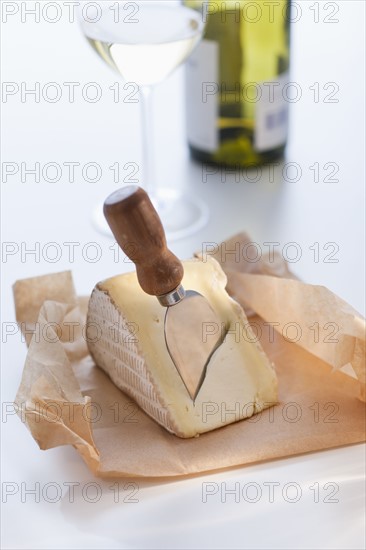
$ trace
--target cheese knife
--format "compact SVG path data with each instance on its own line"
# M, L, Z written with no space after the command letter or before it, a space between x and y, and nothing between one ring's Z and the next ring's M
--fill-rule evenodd
M168 352L193 402L196 398L205 378L208 364L213 354L223 341L226 334L220 319L206 298L194 290L185 290L181 283L184 273L182 262L168 249L164 230L160 219L147 193L139 186L126 186L114 192L104 202L104 215L117 242L124 252L135 264L139 283L143 291L150 295L156 296L162 306L166 308L164 326L165 340ZM219 330L211 330L211 334L208 338L203 330L206 323Z

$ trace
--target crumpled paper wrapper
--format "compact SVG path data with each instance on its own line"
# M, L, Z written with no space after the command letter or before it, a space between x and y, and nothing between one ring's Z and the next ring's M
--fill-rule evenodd
M257 263L244 261L245 254L237 256L222 253L222 246L211 253L220 262L228 277L228 291L245 309L256 334L261 334L261 342L266 352L275 365L279 383L279 403L250 418L188 440L179 439L157 424L113 384L104 372L94 365L87 348L86 339L96 337L88 333L86 322L87 298L77 298L69 272L18 281L14 286L17 319L29 347L21 383L16 398L19 415L42 450L69 444L74 446L94 474L103 477L165 477L189 475L365 441L365 321L354 309L324 287L308 285L296 279L289 271L285 262L277 255L264 257ZM251 240L244 233L226 241L226 251L238 246L241 251ZM343 366L352 371L353 377L340 371Z

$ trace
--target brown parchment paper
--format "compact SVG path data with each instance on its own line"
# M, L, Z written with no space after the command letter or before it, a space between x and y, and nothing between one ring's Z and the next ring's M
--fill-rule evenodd
M17 319L29 345L21 383L16 398L19 416L28 427L41 449L71 444L75 447L93 473L103 477L134 476L159 477L188 475L365 441L365 336L365 321L352 307L323 287L308 285L295 279L281 258L275 255L263 257L257 262L246 262L246 254L225 255L221 246L211 251L228 275L228 291L251 314L250 321L266 352L275 365L279 383L279 403L247 420L235 423L193 439L184 440L170 434L151 419L114 385L103 371L94 365L88 353L85 337L94 337L85 330L87 298L77 298L69 272L18 281L14 286L14 293ZM244 233L225 242L226 250L237 247L239 252L251 241ZM344 365L353 369L354 377L339 371Z

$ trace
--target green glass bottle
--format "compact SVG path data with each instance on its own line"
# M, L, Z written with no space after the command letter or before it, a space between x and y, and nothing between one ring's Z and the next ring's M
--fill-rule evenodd
M270 162L283 156L287 138L289 95L288 85L290 0L225 0L184 0L185 5L201 11L206 25L204 38L187 62L186 73L186 102L188 142L192 156L201 161L234 167L253 166Z

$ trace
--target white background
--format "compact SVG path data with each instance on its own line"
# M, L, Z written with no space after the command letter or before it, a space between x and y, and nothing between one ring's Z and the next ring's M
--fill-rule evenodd
M58 448L42 453L17 417L2 416L2 482L19 484L19 490L3 504L2 544L4 548L279 548L363 548L365 544L364 472L365 464L364 446L359 445L232 470L218 474L171 482L139 482L138 503L122 502L128 493L119 479L119 503L115 503L110 482L95 481L73 448ZM155 90L155 145L158 181L197 195L209 204L211 215L209 224L192 238L172 244L172 248L181 258L188 257L206 242L218 242L239 231L246 230L257 243L280 242L279 250L289 242L297 242L303 255L291 268L306 282L325 285L364 314L364 261L365 239L364 212L364 2L349 0L327 3L301 1L302 15L293 26L291 79L301 86L302 98L291 106L291 127L286 162L293 162L302 173L299 181L285 181L281 174L282 166L275 169L275 182L270 182L266 168L257 184L247 181L243 173L237 182L234 174L216 173L203 181L201 165L190 162L185 141L182 69ZM22 103L20 93L2 99L2 162L25 163L29 166L51 162L98 162L104 174L98 183L83 181L80 168L76 170L76 183L69 183L66 168L59 183L35 182L31 175L21 181L19 172L2 184L2 240L20 247L14 255L2 258L2 320L6 323L15 321L11 287L16 279L72 268L78 294L89 294L97 281L132 267L126 263L115 264L110 241L96 233L90 221L92 208L116 187L108 167L118 161L122 167L129 162L140 163L139 104L115 103L109 87L119 80L93 53L74 24L68 23L66 8L59 23L35 22L31 15L22 24L20 11L1 25L2 81L43 85L57 81L64 92L58 103L36 102L30 95ZM7 338L2 351L2 402L12 402L19 384L26 350L18 334ZM202 483L226 483L227 488L252 482L258 483L264 492L258 503L235 502L232 496L222 503L220 491L202 503ZM41 489L48 483L59 483L64 497L54 504L41 497L39 504L31 494L22 499L21 482L29 489L38 481ZM41 252L50 241L60 244L62 259L52 264L46 255L22 257L20 251L39 243ZM331 161L339 166L336 183L323 181L329 171L321 170L318 184L310 167L316 161L322 166ZM104 95L98 103L89 103L82 98L80 89L89 82L98 82ZM103 495L97 504L85 501L81 492L88 482L98 482ZM303 494L297 503L289 503L282 496L282 488L291 481L300 485ZM84 245L95 241L102 252L101 260L93 264L81 253ZM326 503L325 483L338 483L337 503ZM329 81L338 84L337 103L324 103L324 98L333 88L322 89ZM70 103L63 82L80 82L74 103ZM336 263L325 263L326 243L337 244ZM280 483L274 503L270 503L264 482ZM74 261L70 263L65 242L79 242ZM66 483L79 482L73 503ZM311 87L319 81L321 101L315 102ZM314 261L313 243L320 243L320 262ZM337 23L323 22L338 6ZM313 483L320 485L320 503L314 502ZM320 23L314 23L313 4L319 4ZM10 2L21 9L23 2ZM287 180L295 177L290 170Z

